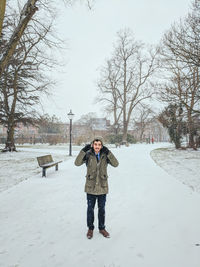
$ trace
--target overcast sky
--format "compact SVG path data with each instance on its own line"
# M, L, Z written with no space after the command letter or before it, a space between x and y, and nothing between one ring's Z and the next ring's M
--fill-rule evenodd
M52 92L52 96L44 100L44 110L51 115L55 114L64 122L68 121L67 114L71 108L75 115L74 121L79 119L81 115L91 112L96 112L99 117L103 115L102 110L100 105L94 104L94 100L97 93L97 89L96 82L99 76L99 69L104 63L106 58L110 57L116 37L116 33L121 29L128 27L133 31L135 38L149 44L157 44L165 31L168 29L173 22L186 15L191 4L190 0L126 0L97 0L92 10L87 9L86 5L77 4L72 7L63 8L60 12L57 23L58 33L61 38L67 40L68 48L62 55L67 65L61 69L62 73L55 70L54 76L59 82Z

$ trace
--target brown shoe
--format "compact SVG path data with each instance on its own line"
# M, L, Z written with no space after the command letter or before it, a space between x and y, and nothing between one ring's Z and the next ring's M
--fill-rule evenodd
M110 238L110 234L104 229L98 231L105 237L108 238Z
M89 229L87 233L87 238L90 239L93 237L93 230L91 230Z

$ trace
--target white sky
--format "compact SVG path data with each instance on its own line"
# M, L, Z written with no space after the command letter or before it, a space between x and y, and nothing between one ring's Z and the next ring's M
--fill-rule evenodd
M157 44L165 31L168 29L173 22L186 15L189 9L191 2L190 0L132 0L96 0L93 10L87 9L85 5L77 4L75 6L63 8L59 15L59 19L57 23L59 36L67 41L69 47L62 56L67 64L62 69L62 74L56 70L53 76L60 81L52 92L52 96L44 100L44 110L51 115L55 114L56 116L60 117L63 122L68 122L67 114L71 108L75 115L74 121L79 119L81 115L91 112L96 112L98 116L103 116L102 110L100 105L94 104L94 100L97 94L97 89L96 82L99 76L99 69L104 63L106 58L110 57L116 37L116 33L121 29L128 27L133 31L135 38L149 44Z

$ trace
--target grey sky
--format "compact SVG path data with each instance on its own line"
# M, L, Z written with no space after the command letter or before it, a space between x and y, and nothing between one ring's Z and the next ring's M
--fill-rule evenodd
M90 112L96 112L100 117L103 113L100 105L94 105L94 99L97 93L96 82L99 76L99 68L111 54L116 37L116 32L128 26L133 31L135 38L149 44L154 44L158 43L163 34L170 26L173 22L186 15L191 4L190 0L139 0L96 0L93 10L88 10L85 5L77 4L72 7L63 8L56 26L60 27L58 33L61 38L68 40L68 45L69 49L64 52L63 57L67 63L60 73L56 71L55 76L59 81L55 91L52 91L52 96L45 100L44 106L45 112L60 117L62 121L68 121L67 114L71 108L75 114L75 120L79 119L81 115Z

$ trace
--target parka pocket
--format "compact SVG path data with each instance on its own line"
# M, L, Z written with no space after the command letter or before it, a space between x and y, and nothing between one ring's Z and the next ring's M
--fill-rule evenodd
M106 175L101 175L101 186L104 187L108 187L108 181L107 183L108 176Z
M95 177L92 175L88 174L87 176L86 174L86 187L90 187L90 188L95 186Z

